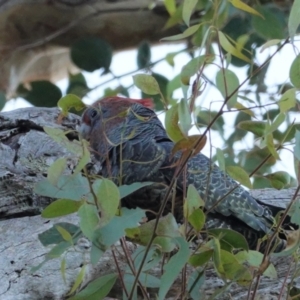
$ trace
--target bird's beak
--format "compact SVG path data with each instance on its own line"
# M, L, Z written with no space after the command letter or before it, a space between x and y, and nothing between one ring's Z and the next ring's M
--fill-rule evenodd
M80 127L79 126L78 131L80 135L83 139L89 140L90 136L91 128L92 127L84 123L82 123Z

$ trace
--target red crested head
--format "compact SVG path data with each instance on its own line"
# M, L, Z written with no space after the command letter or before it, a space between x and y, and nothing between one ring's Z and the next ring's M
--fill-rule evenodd
M89 125L94 114L93 110L97 110L101 116L105 118L109 118L113 117L115 118L124 115L125 112L132 108L135 104L139 104L149 109L153 109L153 100L148 98L149 99L143 99L139 100L137 99L125 98L113 96L114 97L107 97L97 101L93 103L91 107L86 110L82 117L83 122Z
M152 99L150 98L141 99L123 98L121 97L114 96L110 97L107 97L97 101L91 106L96 107L104 105L113 106L119 105L124 107L126 106L130 106L133 104L137 103L142 105L148 108L152 109L154 108L154 104Z
M90 106L85 111L82 116L82 128L80 131L85 134L82 135L88 139L88 135L92 132L89 132L94 128L96 123L105 122L107 126L114 128L116 124L120 124L124 121L124 117L135 104L139 104L147 108L152 109L153 107L153 100L149 98L138 100L140 99L123 98L115 96L107 97L103 99L97 101ZM99 128L103 128L103 125L100 127L97 125Z

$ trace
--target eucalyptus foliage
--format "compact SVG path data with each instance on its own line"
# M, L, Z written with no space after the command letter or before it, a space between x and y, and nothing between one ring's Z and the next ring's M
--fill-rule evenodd
M141 96L153 97L156 111L165 110L165 125L168 135L175 143L176 150L201 150L211 132L218 133L224 144L217 147L213 160L232 177L248 188L272 187L278 189L297 186L299 177L300 147L300 123L291 116L299 110L298 89L300 85L300 57L296 42L299 23L300 0L295 0L288 14L277 3L249 5L239 0L224 1L220 0L185 0L179 4L174 0L164 0L165 6L170 16L165 27L180 26L182 34L163 38L167 42L188 41L185 52L190 55L190 61L170 81L163 75L151 71L156 63L151 60L151 47L146 41L137 48L137 60L138 70L133 74L132 83L141 90ZM133 265L129 263L124 274L109 274L97 279L77 294L75 292L82 281L87 268L83 266L70 292L71 299L103 299L108 293L117 278L122 277L125 298L136 299L138 285L147 299L147 288L158 288L157 299L164 299L173 282L185 269L186 264L195 269L182 286L182 296L200 300L198 292L205 283L205 270L211 263L224 282L224 290L217 291L215 295L224 291L233 281L248 287L261 273L274 279L277 275L274 266L266 263L266 256L256 251L249 251L246 239L236 232L223 229L206 231L207 238L194 250L190 250L191 242L185 224L178 226L172 213L157 221L140 224L145 214L141 209L129 210L119 206L121 198L150 183L138 183L128 186L117 186L109 179L89 177L85 167L91 156L85 141L69 141L63 132L56 129L45 128L46 132L56 141L75 153L81 155L81 160L72 176L62 175L67 162L60 158L49 170L47 178L36 186L36 193L57 199L41 215L47 219L78 212L80 224L59 223L39 236L41 243L53 247L46 256L45 261L60 257L76 244L79 237L85 236L92 244L89 263L95 264L118 240L125 236L140 245L132 256ZM71 56L75 64L83 70L90 72L99 69L109 74L113 48L104 41L93 37L79 41L71 46ZM274 57L286 47L295 47L295 56L289 72L289 81L270 87L266 83L266 73ZM206 216L202 209L203 203L193 186L189 186L184 206L184 215L195 233L203 233ZM67 95L58 102L64 114L73 106L78 110L84 107L79 98L85 96L90 90L83 74L70 75L68 92L76 95ZM53 105L60 97L56 87L44 82L33 82L31 91L22 85L17 92L34 105L42 105L36 99L47 96L44 105ZM220 92L222 102L218 110L209 110L198 103L208 85L214 85ZM294 152L295 178L289 170L275 170L274 166L281 158L281 151L286 148ZM162 277L157 278L148 272L168 254L170 259L164 260ZM292 221L299 225L299 205L294 198L289 207ZM119 86L114 89L106 90L103 95L130 95L130 87ZM226 115L233 114L235 130L226 138L227 119ZM276 255L283 256L294 254L299 244L293 240L288 246L288 250ZM246 149L235 150L236 145L247 138L254 142ZM239 78L231 66L247 68L247 77ZM257 52L269 51L269 55L262 64L257 62ZM211 65L217 68L213 82L208 81L207 71ZM172 67L175 63L174 58L180 53L170 53L164 58ZM182 89L183 99L176 99L173 92L178 89ZM189 135L189 131L195 125L200 134L193 136ZM64 259L62 259L62 276L64 276Z

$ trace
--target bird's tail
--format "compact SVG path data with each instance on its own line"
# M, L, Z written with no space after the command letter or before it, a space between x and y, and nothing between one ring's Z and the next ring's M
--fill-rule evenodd
M268 246L268 252L280 252L286 249L287 242L284 234L280 234L279 236L275 236L272 241L270 245L268 245L269 240L272 235L272 231L266 234L265 232L261 231L257 231L252 228L241 221L237 219L233 219L227 218L221 215L217 216L213 214L208 214L206 224L206 229L220 228L224 228L229 229L236 231L245 237L251 250L257 250L263 253L267 250Z

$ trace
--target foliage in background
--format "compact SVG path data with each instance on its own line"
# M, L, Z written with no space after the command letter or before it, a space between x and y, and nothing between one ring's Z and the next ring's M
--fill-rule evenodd
M202 99L203 90L213 86L217 88L225 99L234 91L222 112L209 129L218 134L224 143L216 148L223 148L222 152L213 148L214 159L234 177L240 176L232 174L240 167L252 176L252 188L276 187L282 188L296 185L296 180L288 174L276 173L272 168L280 158L280 151L294 141L295 132L300 126L289 112L298 112L297 90L300 86L298 73L300 66L300 59L295 48L295 59L290 70L290 82L285 82L269 87L265 81L267 71L270 65L270 58L260 65L257 60L257 52L268 51L271 46L274 53L282 51L283 43L292 42L298 25L297 8L297 0L289 16L285 8L275 3L262 5L250 6L239 0L229 1L187 0L178 6L175 0L165 0L165 6L170 15L165 27L180 26L182 34L163 39L169 42L186 40L188 45L185 51L192 58L183 68L180 74L174 74L173 79L169 80L163 75L151 71L157 62L151 61L151 45L146 41L139 45L137 53L137 70L144 70L155 79L160 89L160 93L150 93L145 89L141 89L141 97L152 97L155 102L155 110L160 111L175 103L179 99L174 99L174 91L181 89L186 101L193 95L193 122L202 131L219 112L215 109L206 109L211 106L208 99ZM99 38L88 37L79 40L71 45L70 56L75 65L85 71L103 70L103 74L109 74L114 49L105 41ZM54 107L62 95L60 89L52 83L45 81L36 81L29 84L19 86L16 96L21 96L32 104L38 106ZM67 94L72 93L82 98L91 91L83 74L69 74ZM119 95L130 96L132 85L105 89L103 96ZM231 66L247 68L248 79L243 83L231 69ZM218 66L214 82L208 80L206 74L208 65ZM230 118L235 118L234 124L235 129L230 136L226 136L226 129ZM174 67L174 58L181 52L167 54L165 60ZM251 142L247 149L236 150L236 146L246 139ZM0 93L0 109L4 106L5 96ZM255 170L262 160L267 160L259 169ZM290 41L282 40L292 34ZM295 169L298 177L298 161Z
M293 43L297 39L296 32L300 22L298 16L300 1L296 0L288 17L277 4L250 6L239 0L226 1L186 0L179 7L174 0L165 0L165 5L171 17L165 26L181 26L183 32L177 36L165 37L166 41L188 40L187 51L192 58L172 80L151 71L156 62L151 62L151 49L147 41L139 46L137 57L138 68L146 70L133 75L133 84L141 89L141 96L154 98L156 111L166 110L166 130L171 139L176 143L177 149L190 149L203 146L204 136L209 136L210 131L217 131L224 142L224 149L217 148L215 158L220 167L243 185L250 188L272 187L280 189L295 185L298 181L285 171L272 172L272 168L280 158L280 150L294 144L295 169L298 178L300 155L300 124L293 120L291 113L299 111L298 90L300 86L300 58L295 47L295 58L290 68L290 82L276 86L276 92L271 93L265 81L266 71L275 55L288 44ZM136 299L137 285L141 288L144 298L149 299L146 288L159 287L158 299L164 299L169 288L187 263L195 269L186 281L183 273L182 294L199 300L199 291L204 282L206 268L211 262L224 283L224 288L216 292L214 296L225 291L233 282L248 286L263 274L272 277L277 275L273 265L263 269L266 256L254 251L250 251L244 238L234 231L207 232L208 237L194 252L190 252L187 233L177 226L171 213L157 223L151 222L138 226L145 213L141 210L119 209L120 199L142 187L141 183L117 187L112 181L102 178L91 180L83 167L89 160L89 150L84 142L69 142L63 132L44 128L47 133L82 158L73 176L65 177L63 172L66 161L61 159L49 170L47 178L36 187L36 192L42 195L57 198L43 213L44 217L50 218L77 212L80 218L80 225L61 223L39 236L43 245L55 245L46 256L45 261L62 256L62 276L64 277L64 256L82 235L91 240L90 263L97 263L105 251L112 248L113 244L125 235L140 244L126 270L125 274L110 274L95 280L70 299L103 299L119 276L121 280L125 298ZM85 71L103 69L104 74L111 71L112 47L99 38L89 38L77 42L71 48L71 56L75 64ZM55 85L43 81L31 83L31 89L21 85L17 92L34 105L41 105L40 99L45 99L44 106L52 106L61 98L61 93ZM185 216L197 234L202 231L206 216L200 208L202 200L193 193L193 187L189 186L185 208ZM207 110L198 105L196 99L201 97L206 84L212 84L219 90L223 100L219 110ZM81 97L90 91L83 74L70 75L68 91ZM165 262L163 275L159 279L148 273L165 255L176 249L176 253ZM224 114L234 112L236 129L229 137L225 140L226 120ZM252 134L253 147L235 152L235 144ZM114 89L106 90L104 95L130 95L130 87L120 86ZM256 54L258 47L262 52L271 47L272 54L261 64L257 63ZM231 66L247 67L248 77L242 80L231 70ZM87 266L83 266L70 292L72 296L82 281ZM206 68L212 65L218 68L214 82L207 81ZM187 134L194 124L202 134L194 138ZM165 59L170 65L174 64L174 57L179 53L169 53ZM173 94L177 88L182 89L184 98L174 99ZM292 219L299 224L299 212L296 206L292 214ZM288 251L279 255L290 255L298 245L293 244ZM64 108L66 100L61 100L60 106ZM245 268L245 262L253 268ZM74 186L79 186L81 190L75 190ZM86 177L79 172L83 169ZM242 249L238 254L235 249ZM265 100L266 93L270 98Z

